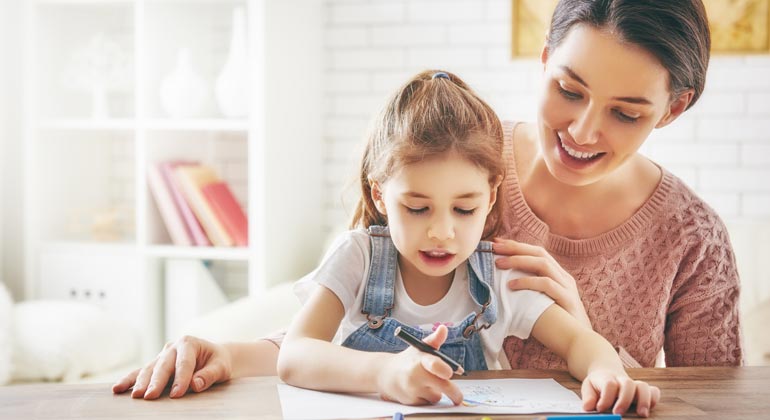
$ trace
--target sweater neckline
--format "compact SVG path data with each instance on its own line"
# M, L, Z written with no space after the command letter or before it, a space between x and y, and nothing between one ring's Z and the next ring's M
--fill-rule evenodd
M516 220L522 229L541 241L546 249L550 252L566 256L579 256L594 255L613 248L639 235L644 230L660 211L673 185L673 175L664 168L660 167L662 174L661 179L652 194L632 216L620 225L608 231L593 237L580 239L573 239L551 233L548 225L537 216L525 201L519 182L513 147L513 134L518 123L506 122L503 127L506 140L504 146L504 158L508 160L511 169L507 174L503 184L506 190L507 203L513 211Z

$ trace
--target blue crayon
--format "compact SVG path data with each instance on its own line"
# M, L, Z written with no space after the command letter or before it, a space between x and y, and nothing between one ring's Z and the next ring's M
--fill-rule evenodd
M394 414L392 420L404 420L404 417L402 413L401 412L397 412L395 413Z

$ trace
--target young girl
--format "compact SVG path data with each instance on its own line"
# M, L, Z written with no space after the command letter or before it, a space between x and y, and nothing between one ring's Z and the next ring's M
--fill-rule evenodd
M635 402L638 415L647 416L659 399L659 389L629 378L612 346L599 335L581 324L544 294L527 290L512 292L505 290L505 281L517 273L495 269L491 243L479 241L494 233L497 190L504 176L502 127L494 112L457 77L442 71L420 73L399 90L384 109L371 134L363 158L360 178L362 194L352 225L359 228L343 234L332 247L321 266L297 284L297 292L307 300L284 338L278 361L278 373L285 382L300 387L339 392L378 392L383 398L407 404L437 403L443 393L457 405L463 400L460 390L451 380L452 368L438 357L412 349L393 335L399 326L456 360L466 370L499 369L508 365L501 345L508 334L523 338L531 335L567 361L571 374L583 381L582 394L585 409L623 413Z

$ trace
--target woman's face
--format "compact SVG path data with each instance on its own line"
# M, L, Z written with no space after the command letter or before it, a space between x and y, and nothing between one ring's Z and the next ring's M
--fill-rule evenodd
M653 129L667 124L683 111L689 101L686 96L671 103L668 85L668 72L653 55L637 46L621 43L611 34L586 25L576 25L553 51L543 51L544 82L539 109L539 135L545 162L552 176L561 182L576 186L588 185L603 179L634 155Z

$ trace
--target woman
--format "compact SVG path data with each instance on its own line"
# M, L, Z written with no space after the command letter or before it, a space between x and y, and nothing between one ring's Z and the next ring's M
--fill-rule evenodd
M499 196L503 210L501 238L495 245L496 253L509 256L498 260L498 267L533 272L535 276L510 282L509 288L541 290L578 319L591 326L615 345L627 366L653 366L660 351L664 349L667 366L741 365L742 356L738 306L739 282L729 238L720 217L677 178L637 152L653 129L667 126L695 103L703 90L709 57L710 37L704 8L701 0L561 0L556 8L542 57L544 76L537 124L506 124L506 157L509 167ZM133 398L157 399L173 375L171 397L182 397L190 387L197 393L232 377L274 373L278 348L266 339L250 343L215 344L189 336L169 345L145 368L132 372L112 387L114 392L124 392L133 386ZM535 341L508 337L504 347L512 368L563 368L566 364ZM234 373L231 368L235 359L248 369Z
M725 227L715 212L674 176L637 152L652 130L668 125L697 101L703 89L709 57L710 38L704 7L700 1L564 0L557 5L541 59L545 70L537 124L507 125L509 168L501 196L506 200L503 236L514 240L499 240L496 252L513 256L498 261L498 266L533 272L538 276L513 282L509 286L543 291L580 320L589 324L618 348L628 366L654 366L659 351L664 348L667 366L738 365L742 360L738 307L739 282L733 254ZM533 340L508 339L504 346L513 367L546 368L563 367L564 363Z

